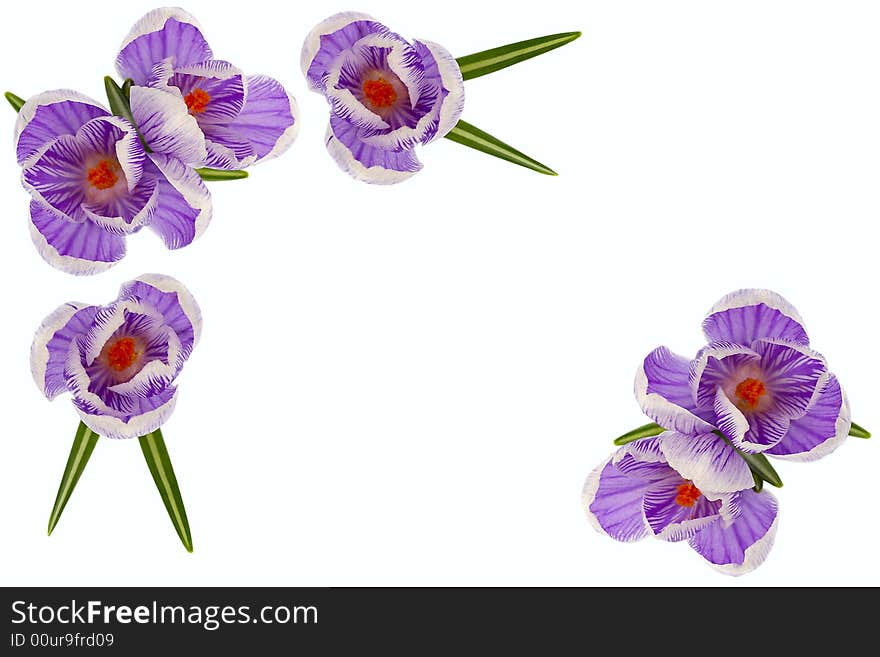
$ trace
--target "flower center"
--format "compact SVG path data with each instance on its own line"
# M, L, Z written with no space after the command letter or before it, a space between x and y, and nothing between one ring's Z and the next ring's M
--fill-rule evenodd
M740 401L749 408L754 409L758 404L761 397L766 394L766 389L764 384L760 380L749 377L740 382L735 389L735 394Z
M675 501L676 504L683 507L693 507L701 495L701 491L689 481L688 481L678 486Z
M202 113L206 110L207 106L211 99L211 96L206 92L200 88L195 88L184 97L185 103L191 114L197 114Z
M121 338L109 347L107 354L107 360L110 367L117 372L121 372L129 368L133 365L139 354L136 350L135 341L131 338Z
M116 173L119 169L117 164L107 159L103 159L97 163L97 165L89 169L87 175L88 182L95 188L101 190L105 190L115 186L119 179Z
M391 106L397 99L397 94L392 84L383 77L380 76L377 80L366 80L363 84L362 88L364 95L373 106L379 108L386 108Z

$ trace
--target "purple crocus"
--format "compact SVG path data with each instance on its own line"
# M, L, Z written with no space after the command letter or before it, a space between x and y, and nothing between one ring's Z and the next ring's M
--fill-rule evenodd
M851 428L850 406L837 378L829 371L824 357L811 349L803 323L794 307L779 295L771 291L750 289L733 292L716 303L702 325L709 344L690 361L661 347L648 354L636 375L635 394L644 412L673 435L663 442L664 454L671 465L690 479L709 458L729 458L728 440L741 451L797 461L809 461L824 457L844 442ZM747 482L744 470L738 483Z
M666 458L663 444L666 433L656 437L633 442L621 448L607 461L594 470L585 483L582 499L588 518L597 530L619 541L635 541L650 536L669 541L688 541L689 545L718 570L729 575L740 575L750 572L762 563L772 547L777 525L777 501L768 491L756 492L749 488L723 493L698 487L695 482L672 467ZM716 462L705 465L704 478L708 481L722 481L731 478L724 473L727 463Z
M329 17L310 32L302 48L301 67L311 89L323 94L332 109L326 140L327 148L340 167L354 177L370 183L391 184L404 181L422 168L415 153L415 147L444 136L456 125L463 109L464 91L462 76L458 65L450 53L440 45L427 41L408 42L365 14L348 12Z
M125 78L130 78L135 85L163 90L175 99L182 109L194 117L205 136L207 152L203 164L209 167L229 170L245 168L255 163L275 157L287 150L294 141L299 127L296 102L275 79L262 75L245 75L242 71L226 61L216 60L197 22L191 15L179 8L159 8L148 13L135 24L123 42L116 63L117 71Z
M177 389L174 382L201 334L201 316L199 308L189 291L179 282L167 276L148 273L122 285L118 299L105 307L73 303L64 304L45 319L36 334L31 350L31 368L37 386L50 400L64 392L70 392L83 423L96 433L109 438L127 439L143 436L157 429L167 420L175 406Z
M147 153L134 126L125 119L111 115L100 103L72 90L49 91L30 98L20 110L15 127L14 143L18 162L23 167L22 182L33 198L30 205L32 238L41 256L54 267L73 274L92 274L106 270L122 259L126 251L125 237L147 226L158 234L170 250L186 246L202 233L213 215L210 194L196 171L189 164L205 159L205 140L194 119L178 109L169 95L147 87L131 89L131 111L143 138L152 148Z

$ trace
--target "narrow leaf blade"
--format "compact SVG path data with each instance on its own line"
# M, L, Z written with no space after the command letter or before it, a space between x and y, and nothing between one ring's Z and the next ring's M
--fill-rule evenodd
M757 474L752 470L752 474L754 483L753 490L759 494L762 490L764 481L762 477Z
M760 453L751 454L737 450L738 454L744 459L753 473L753 477L757 476L774 487L781 488L783 485L781 478L770 463L766 456Z
M476 127L464 121L459 121L453 129L446 135L447 139L482 152L533 170L546 175L558 176L555 171Z
M105 91L112 114L127 119L134 127L135 123L131 111L129 103L123 91L112 77L106 75L104 79L105 87Z
M140 445L152 476L171 520L181 541L188 552L193 552L193 545L187 516L171 461L160 429L139 438Z
M121 90L123 95L128 102L130 107L130 90L133 85L133 81L131 78L127 78L123 83Z
M216 181L235 180L247 178L249 175L247 171L243 170L225 170L209 168L197 168L196 171L204 181Z
M871 438L872 434L867 430L857 424L853 422L851 424L851 428L849 432L849 436L863 439L867 439Z
M464 80L473 79L502 69L545 53L565 45L575 40L581 36L581 32L568 32L549 35L510 44L465 56L457 59Z
M51 535L59 520L64 509L88 462L98 440L99 435L90 430L84 423L80 422L62 478L48 524L48 534Z
M615 445L622 446L643 438L655 436L663 433L666 429L655 423L649 423L625 433L613 441Z
M5 92L4 95L6 99L16 112L19 112L26 101L20 97L10 92Z

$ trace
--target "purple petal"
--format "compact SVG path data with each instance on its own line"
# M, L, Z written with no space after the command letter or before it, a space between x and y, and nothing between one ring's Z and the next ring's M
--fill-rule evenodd
M414 41L414 46L422 59L425 70L424 74L427 79L435 79L444 90L438 126L432 140L440 138L449 133L459 120L463 111L465 98L464 85L461 72L456 60L443 46L429 41Z
M795 461L812 461L827 455L841 445L846 439L851 427L851 421L849 405L837 379L832 375L827 382L805 415L792 421L784 438L765 452L769 455Z
M688 434L704 433L715 428L697 414L697 409L688 382L690 361L673 353L665 347L659 347L648 355L637 372L634 386L636 397L643 412L662 427Z
M177 387L169 387L158 394L147 397L130 397L132 405L128 412L117 415L107 413L101 408L93 405L93 399L74 398L74 402L81 419L92 431L104 437L112 439L131 439L146 435L161 427L172 413L176 405Z
M738 448L750 452L765 450L769 445L746 445L746 436L750 428L749 422L743 413L728 397L723 388L717 388L714 404L715 423L720 431Z
M731 386L731 381L743 379L737 373L759 363L760 355L746 347L729 343L713 343L701 349L697 356L690 366L689 378L691 390L698 406L704 408L714 406L716 392L719 388Z
M210 193L196 171L176 159L156 153L151 153L149 171L156 176L159 192L157 206L149 227L161 237L167 248L177 249L189 244L203 233L210 221L212 214L212 203Z
M14 138L17 160L20 165L57 137L65 135L75 135L82 126L93 119L102 116L109 116L109 112L98 102L73 90L57 90L42 93L30 98L20 110L16 121Z
M59 217L33 200L30 207L31 215L31 232L32 238L40 254L50 265L68 273L78 275L88 275L98 273L108 269L124 257L126 249L124 237L108 231L87 220L78 224Z
M776 499L767 491L756 493L751 490L744 490L739 495L739 516L731 522L716 522L698 531L689 541L691 547L713 565L717 570L730 575L741 575L752 571L764 561L772 547L776 532L778 507Z
M823 387L829 376L824 358L804 345L765 340L757 340L753 346L754 350L761 355L761 366L764 376L764 381L776 411L790 418L794 418L802 416L819 390Z
M64 368L73 340L87 332L94 317L98 311L98 307L77 303L67 303L57 309L44 320L35 335L31 350L31 371L36 384L47 398L51 400L63 392L67 391Z
M171 57L175 66L182 66L196 63L211 59L212 53L199 28L198 24L192 16L179 8L161 8L149 12L135 24L122 44L116 63L117 70L123 78L132 78L137 85L143 85L150 76L153 66Z
M585 483L582 498L583 506L591 523L597 530L619 541L637 541L647 536L650 532L643 514L643 498L649 484L642 480L627 476L620 471L609 461L594 470Z
M745 289L727 295L713 306L703 324L704 333L710 342L730 342L742 345L749 345L755 340L765 338L783 339L808 345L808 338L801 319L795 308L781 296L769 290Z
M172 277L159 274L144 274L133 280L123 284L120 290L120 298L132 297L149 306L162 316L165 323L173 329L180 340L184 357L188 357L200 337L202 325L201 312L193 296L185 286Z
M723 438L711 433L695 436L690 436L671 431L661 434L660 441L661 449L670 466L684 478L691 481L705 495L715 498L715 494L739 491L754 485L752 474L747 464Z
M214 123L225 124L234 119L243 109L246 97L246 82L242 71L228 62L217 60L210 61L183 67L176 67L173 75L167 83L171 86L177 88L184 100L198 89L208 95L208 100L201 112L190 111L201 125Z
M329 152L340 167L356 179L375 184L394 184L405 180L421 169L422 165L412 151L396 152L386 151L368 146L357 136L357 128L333 115L328 129L326 145Z
M376 22L368 15L356 12L343 12L330 17L317 25L306 38L301 53L301 68L312 90L324 90L324 78L333 62L342 52L349 49L358 41L367 35L387 32L387 28Z
M276 80L265 76L247 76L247 101L243 109L233 121L222 130L209 125L205 127L206 135L210 141L230 149L236 156L237 162L235 168L243 168L254 162L273 158L285 152L295 140L299 128L297 103ZM241 156L235 147L242 142L248 145L253 160L248 161L248 156Z
M158 202L159 191L156 179L152 177L147 177L129 194L108 197L101 202L83 204L82 209L88 219L107 230L120 234L132 234L138 231L150 222Z
M690 506L681 505L676 501L682 486L689 483L676 473L672 473L669 477L649 487L644 496L643 506L646 520L655 536L663 540L672 541L680 541L691 537L697 531L718 520L721 502L708 500L703 494Z
M205 138L195 118L190 115L183 100L176 95L152 88L136 86L131 89L131 108L133 116L145 141L154 152L173 157L193 166L202 164L206 156Z

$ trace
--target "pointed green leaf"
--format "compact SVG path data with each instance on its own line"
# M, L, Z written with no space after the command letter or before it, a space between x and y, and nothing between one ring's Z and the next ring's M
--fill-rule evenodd
M753 490L758 493L762 492L764 480L752 470L752 474L754 483Z
M649 423L628 432L615 439L614 444L618 446L622 446L629 443L643 438L655 436L666 430L655 423Z
M100 435L90 430L86 425L80 422L62 478L48 524L48 534L51 535L78 481L88 462Z
M472 79L491 73L550 51L572 42L581 36L581 32L569 32L545 36L510 44L458 58L457 59L464 80Z
M155 483L171 520L180 539L189 553L193 551L192 539L185 509L174 472L161 431L157 430L139 438L140 445Z
M247 171L241 170L225 170L209 168L197 168L196 171L204 181L216 181L235 180L247 178L249 175Z
M4 96L6 99L16 112L19 112L26 101L20 97L10 92L5 92Z
M112 114L127 119L134 127L136 124L132 115L128 100L122 90L113 78L109 76L105 76L104 80L106 93L108 101Z
M751 454L737 450L737 452L746 462L753 473L753 477L757 476L773 486L779 488L783 486L782 480L765 455L761 453Z
M130 105L130 90L133 85L133 81L131 78L127 78L123 83L121 90L123 95Z
M456 125L445 137L450 140L488 154L536 171L543 174L554 176L558 175L553 170L476 127L464 121L459 121Z
M853 422L851 424L851 428L849 432L849 436L854 437L865 439L871 438L872 434L867 430L857 424Z

